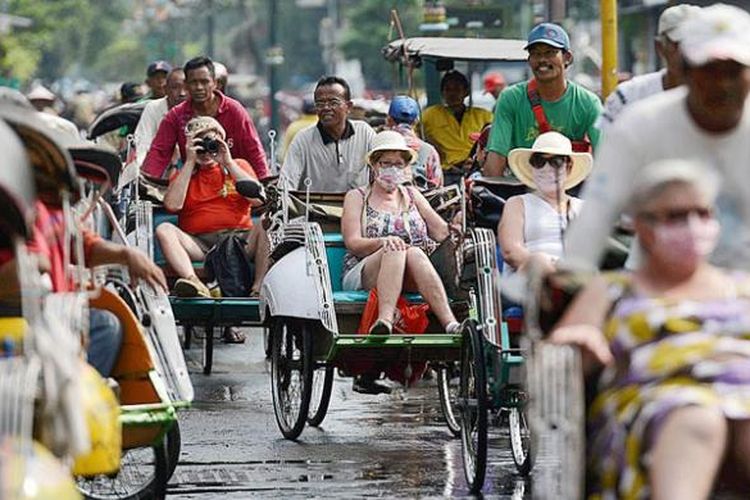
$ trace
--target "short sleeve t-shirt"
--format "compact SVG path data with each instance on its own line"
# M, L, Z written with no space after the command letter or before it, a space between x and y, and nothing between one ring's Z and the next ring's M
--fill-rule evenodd
M228 172L216 163L210 166L203 166L194 171L190 181L182 209L179 213L178 225L181 229L190 234L200 234L226 230L241 229L249 229L253 226L250 214L250 200L237 193L234 180ZM235 159L236 164L251 177L257 179L256 175L249 163L242 159ZM173 173L170 183L178 174Z
M425 139L436 147L439 153L443 168L447 169L453 165L459 164L467 159L473 144L470 135L475 132L480 132L483 127L492 120L492 114L486 110L474 107L466 107L460 124L448 107L440 104L428 107L423 113L422 117Z
M510 150L521 147L530 148L540 131L527 95L527 82L520 82L505 89L498 99L487 149L506 157ZM572 82L568 82L567 90L559 100L552 102L541 100L543 110L552 129L561 133L572 140L582 140L587 137L595 149L598 144L601 132L594 126L603 107L597 95Z

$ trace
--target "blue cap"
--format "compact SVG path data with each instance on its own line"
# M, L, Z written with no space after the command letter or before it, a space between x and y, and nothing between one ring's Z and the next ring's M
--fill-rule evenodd
M552 23L541 23L532 29L528 36L527 45L523 48L528 49L532 44L539 43L546 44L566 51L570 51L570 42L569 37L565 30L560 26Z
M390 117L394 119L398 123L408 123L410 124L417 120L419 113L418 103L412 98L404 95L394 97L390 105L388 113Z

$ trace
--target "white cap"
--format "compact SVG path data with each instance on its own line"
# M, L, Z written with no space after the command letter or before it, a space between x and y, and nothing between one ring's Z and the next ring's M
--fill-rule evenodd
M48 89L42 85L37 85L26 96L29 101L39 100L52 101L56 100L56 95Z
M660 36L666 36L674 42L681 42L681 33L676 29L688 19L700 11L700 7L688 4L680 4L669 7L663 11L659 17L657 35Z
M683 23L678 30L681 41L681 52L689 64L695 66L702 66L712 61L721 60L733 60L743 65L750 66L750 14L741 8L719 3L702 9Z

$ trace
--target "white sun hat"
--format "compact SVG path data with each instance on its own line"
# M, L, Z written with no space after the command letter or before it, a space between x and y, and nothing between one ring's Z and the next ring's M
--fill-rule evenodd
M746 66L750 66L750 14L741 8L719 3L703 8L684 22L678 29L680 40L681 52L691 66L702 66L712 61L725 60L732 60Z
M372 164L370 160L373 154L380 151L398 151L408 153L410 159L408 163L414 162L417 156L415 151L408 146L404 137L396 131L386 130L376 134L371 143L371 147L366 156L366 160L368 164Z
M537 188L532 174L533 168L529 162L531 156L535 153L539 153L551 155L562 155L572 157L572 169L567 173L563 189L567 190L577 185L585 179L591 171L593 161L592 156L588 153L573 152L571 141L560 133L552 131L541 134L535 140L531 148L518 148L511 150L508 156L508 162L510 167L517 179L527 186L533 189Z
M671 6L665 9L661 14L658 21L657 35L662 36L666 36L674 42L680 42L682 38L683 32L678 29L682 24L702 10L698 6L687 4L680 4Z

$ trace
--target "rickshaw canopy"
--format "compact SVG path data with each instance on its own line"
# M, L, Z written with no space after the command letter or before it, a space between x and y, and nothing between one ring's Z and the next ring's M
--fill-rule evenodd
M385 59L391 62L403 61L403 55L405 54L409 62L417 66L421 65L423 58L458 60L463 61L496 61L521 62L527 60L528 54L524 48L528 41L519 39L491 39L469 38L416 37L405 39L394 40L382 49Z
M0 220L0 231L4 236L18 235L26 239L30 234L34 216L33 208L36 195L34 185L33 173L24 147L19 138L7 124L0 120L0 146L3 152L3 165L0 169L0 213L8 215Z
M72 135L62 134L59 137L62 145L67 148L73 159L76 171L79 176L100 184L117 185L122 163L118 153L111 147L105 144L97 144Z
M26 152L33 168L34 178L37 194L42 201L55 205L60 205L62 201L62 192L67 191L76 199L78 192L77 176L72 158L65 147L59 141L60 131L52 128L39 118L36 111L16 106L0 106L0 119L4 120L17 134L26 147Z
M89 139L93 140L107 133L118 129L124 126L128 128L129 133L134 131L139 121L145 107L149 101L142 101L134 103L127 103L110 108L102 112L94 121L90 126L87 134Z

